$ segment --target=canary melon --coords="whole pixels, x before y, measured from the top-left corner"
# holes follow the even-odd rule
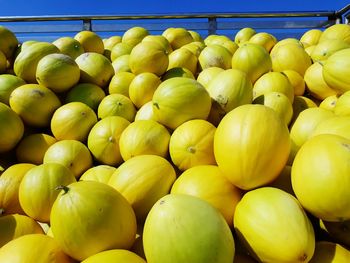
[[[101,263],[99,262],[108,263],[118,262],[137,263],[146,263],[146,261],[142,258],[136,254],[130,251],[121,249],[115,249],[111,250],[107,250],[96,254],[91,256],[83,261],[81,262],[84,263]]]
[[[11,59],[15,52],[17,47],[18,47],[19,42],[15,34],[10,30],[4,26],[1,26],[0,29],[0,48],[1,52],[5,55],[7,59]]]
[[[134,120],[136,113],[136,109],[134,105],[130,99],[124,95],[120,94],[110,94],[103,98],[99,105],[97,110],[97,114],[99,119],[102,119],[109,116],[118,116],[122,117],[126,119],[130,122],[134,121]]]
[[[84,181],[88,180],[101,182],[107,184],[112,174],[115,172],[116,168],[112,166],[106,165],[99,165],[92,167],[83,173],[79,180],[83,180]]]
[[[350,91],[348,91],[337,97],[337,98],[334,105],[333,110],[336,115],[344,116],[345,115],[350,115],[350,107],[349,103],[350,97]]]
[[[235,249],[234,244],[234,240],[230,229],[220,212],[211,205],[205,201],[193,196],[180,194],[170,194],[158,200],[152,208],[146,219],[143,232],[143,242],[147,263],[181,263],[185,262],[198,263],[232,263],[234,258]]]
[[[75,182],[76,180],[73,173],[68,168],[61,164],[57,163],[46,163],[30,168],[21,181],[19,188],[19,198],[20,204],[26,214],[37,221],[49,223],[50,219],[51,208],[55,200],[59,193],[55,188],[61,185],[66,185]]]
[[[350,181],[348,176],[350,167],[347,164],[350,157],[350,140],[341,136],[332,134],[322,134],[311,138],[301,147],[295,157],[292,167],[292,187],[298,199],[303,207],[312,214],[321,219],[327,221],[341,221],[350,219],[350,214],[347,208],[349,206],[350,194],[348,190],[350,186]]]
[[[93,162],[91,154],[89,150],[82,142],[75,140],[62,140],[58,141],[50,146],[45,153],[43,160],[43,163],[58,163],[63,165],[70,169],[73,173],[76,178],[78,178],[88,169],[92,167]]]
[[[185,122],[176,128],[171,135],[169,145],[169,151],[172,162],[177,166],[179,170],[183,171],[195,166],[200,165],[215,165],[216,163],[214,155],[213,143],[214,139],[214,135],[216,130],[215,126],[206,120],[194,119]]]
[[[153,120],[139,120],[132,123],[127,127],[125,129],[121,134],[119,141],[120,152],[123,159],[125,161],[133,157],[138,155],[149,154],[158,155],[162,157],[166,158],[168,154],[170,135],[169,131],[164,126]]]
[[[295,70],[303,77],[306,70],[312,63],[310,56],[306,52],[301,44],[295,43],[285,43],[287,44],[275,45],[271,51],[272,69],[274,71]]]
[[[59,49],[54,45],[50,43],[46,42],[36,42],[21,51],[16,58],[14,62],[14,71],[17,76],[21,78],[28,83],[37,83],[36,76],[36,72],[37,66],[40,60],[46,55],[55,53],[59,53]]]
[[[225,70],[219,67],[210,67],[203,70],[199,73],[197,77],[197,81],[201,84],[206,88],[208,88],[210,81],[215,78],[218,74],[224,71]]]
[[[30,234],[44,234],[43,230],[39,224],[33,219],[29,217],[24,215],[14,214],[2,216],[0,218],[0,229],[1,233],[0,240],[0,248],[7,243],[19,237]]]
[[[348,262],[350,259],[350,250],[349,250],[345,247],[339,244],[327,241],[320,241],[316,243],[316,245],[315,252],[310,262],[311,263],[330,263],[332,262],[337,263],[335,262],[343,263]]]
[[[20,141],[16,148],[16,157],[19,162],[23,162],[32,163],[38,165],[43,163],[43,158],[46,151],[49,147],[57,141],[53,136],[43,133],[35,133],[26,136]]]
[[[82,46],[85,52],[92,52],[100,54],[104,54],[104,46],[101,37],[94,32],[92,31],[85,30],[78,32],[74,37],[74,39],[78,41]]]
[[[197,66],[198,60],[196,56],[190,51],[186,49],[182,48],[174,51],[170,54],[169,55],[169,62],[168,69],[169,69],[177,67],[182,67],[187,69],[190,70],[194,76],[197,72]]]
[[[68,90],[72,87],[77,84],[80,78],[80,70],[77,64],[74,59],[67,55],[54,53],[47,55],[40,60],[37,66],[36,75],[37,82],[41,85],[49,88],[56,93],[64,92]]]
[[[9,242],[0,249],[0,262],[23,263],[23,262],[30,263],[74,263],[74,260],[62,251],[62,249],[56,241],[55,239],[44,234],[28,234],[15,239]]]
[[[136,75],[144,72],[148,72],[156,74],[157,76],[161,76],[168,69],[169,59],[165,49],[157,43],[153,42],[141,42],[134,47],[130,53],[129,64],[131,71]]]
[[[319,40],[323,32],[324,31],[322,31],[318,29],[311,29],[307,31],[301,36],[300,41],[304,46],[304,47],[308,47],[313,45],[317,45],[319,42]]]
[[[306,70],[304,77],[305,82],[307,86],[307,90],[314,98],[322,100],[330,96],[339,94],[339,92],[333,89],[326,83],[324,78],[323,75],[323,67],[321,63],[317,62],[313,64]]]
[[[52,207],[50,219],[52,232],[55,239],[63,251],[75,259],[81,261],[97,253],[110,249],[129,249],[132,245],[136,236],[136,218],[131,206],[121,194],[110,186],[103,183],[91,181],[80,181],[67,185],[60,186],[62,189]],[[75,224],[79,221],[79,227]]]
[[[74,102],[81,102],[87,105],[96,112],[99,104],[106,95],[104,90],[100,87],[94,84],[90,83],[79,83],[70,89],[66,95],[65,99],[65,103]]]
[[[110,80],[114,74],[114,69],[111,62],[106,57],[101,54],[93,52],[86,52],[76,58],[75,61],[78,65],[80,69],[80,78],[81,82],[83,82],[95,84],[101,87],[104,87],[108,85]]]
[[[219,167],[231,182],[240,188],[247,190],[261,186],[274,180],[282,170],[286,163],[290,152],[290,141],[289,132],[287,126],[274,110],[266,106],[257,104],[253,105],[249,104],[240,106],[226,114],[217,127],[214,138],[214,152],[215,158]]]
[[[350,48],[346,48],[338,51],[332,54],[324,63],[323,69],[322,71],[323,77],[328,86],[341,94],[349,90],[350,90],[350,82],[347,77],[350,73],[350,64],[349,60],[350,56]]]
[[[0,102],[0,122],[5,125],[0,125],[0,153],[6,152],[14,148],[21,139],[24,133],[24,125],[20,117],[9,107],[5,103]]]
[[[220,45],[216,44],[212,44],[210,45],[205,47],[201,52],[198,58],[198,60],[201,70],[205,70],[206,68],[213,67],[218,67],[223,69],[227,69],[231,68],[231,63],[232,55],[228,49]]]
[[[164,81],[160,84],[154,93],[152,100],[154,112],[158,121],[169,128],[174,129],[186,121],[193,119],[206,119],[209,114],[211,106],[211,99],[209,94],[205,88],[195,80],[187,78],[176,77]]]
[[[162,34],[169,42],[169,43],[174,51],[175,50],[189,43],[194,41],[192,35],[184,28],[167,28]]]
[[[174,183],[171,189],[171,193],[176,194],[186,194],[198,197],[206,201],[218,209],[224,217],[228,225],[231,227],[233,226],[233,219],[235,208],[241,197],[241,191],[230,182],[223,174],[217,166],[213,165],[199,165],[185,170]]]
[[[18,193],[20,184],[23,178],[28,171],[35,166],[34,164],[24,163],[18,163],[13,165],[12,165],[2,172],[0,179],[0,215],[15,214],[25,214],[20,204],[19,199],[19,195]]]
[[[122,37],[122,43],[125,43],[132,47],[136,46],[139,42],[140,43],[145,36],[149,35],[149,34],[148,30],[142,27],[136,26],[138,27],[133,27],[126,30]]]
[[[311,136],[316,127],[324,120],[331,118],[334,116],[333,112],[322,108],[317,107],[313,107],[305,110],[300,113],[293,124],[290,129],[291,146],[290,159],[291,162],[300,148]]]
[[[326,59],[334,53],[339,50],[345,49],[350,47],[350,43],[346,43],[345,41],[337,39],[333,39],[329,40],[325,40],[317,44],[310,54],[310,56],[314,62],[327,60]]]
[[[273,91],[270,92],[266,92],[265,94],[261,95],[254,99],[253,103],[256,104],[261,104],[269,107],[273,109],[279,116],[284,122],[288,127],[293,115],[293,108],[292,104],[289,99],[284,93]]]
[[[52,42],[52,44],[53,44],[59,49],[61,53],[69,56],[73,59],[75,60],[76,58],[85,52],[83,47],[80,43],[80,42],[75,39],[71,37],[61,37]]]
[[[331,39],[335,39],[342,40],[350,44],[350,25],[346,24],[336,24],[329,27],[325,30],[324,31],[320,37],[319,42],[323,42],[323,41]]]
[[[97,117],[94,111],[90,107],[85,104],[81,102],[71,102],[66,104],[65,104],[57,109],[52,116],[50,125],[52,133],[57,140],[76,140],[80,141],[85,142],[91,129],[97,121]]]
[[[48,127],[50,124],[51,118],[54,113],[61,105],[61,103],[58,97],[54,92],[47,88],[43,86],[36,84],[26,84],[16,88],[11,94],[9,101],[10,106],[22,119],[26,124],[31,126],[38,127]]]
[[[271,52],[270,51],[277,42],[276,38],[272,35],[268,33],[264,32],[260,32],[255,34],[249,39],[249,41],[247,42],[257,44],[263,46],[266,50],[267,52]]]
[[[282,93],[287,96],[291,103],[293,103],[294,99],[294,89],[290,82],[288,78],[285,74],[278,72],[268,72],[263,75],[254,83],[253,92],[253,97],[256,98],[269,92],[278,92]]]
[[[219,73],[212,79],[208,85],[207,89],[210,95],[214,102],[218,104],[223,110],[223,111],[228,112],[237,107],[244,104],[250,104],[253,99],[253,87],[251,81],[245,73],[239,70],[233,69],[229,69]]]
[[[0,102],[9,105],[9,100],[11,92],[16,88],[20,86],[25,84],[25,81],[18,77],[10,74],[1,74],[0,77]]]
[[[131,100],[137,108],[141,108],[143,105],[152,100],[153,95],[158,86],[160,85],[161,81],[159,77],[152,73],[145,72],[138,75],[134,77],[129,86],[129,96]]]
[[[246,73],[248,77],[251,81],[253,83],[262,75],[268,72],[272,69],[272,65],[271,58],[269,54],[265,48],[257,44],[251,43],[245,43],[238,48],[232,57],[232,69],[237,69],[242,71]]]
[[[256,33],[257,32],[253,29],[249,27],[245,27],[245,28],[240,29],[236,34],[234,38],[234,41],[239,45],[240,45],[250,40],[250,38],[254,36]]]
[[[336,105],[339,98],[339,96],[337,95],[332,95],[325,98],[325,99],[320,102],[319,107],[322,108],[327,109],[333,111],[335,110]],[[338,110],[340,110],[339,107]],[[342,108],[341,106],[340,108]]]
[[[234,217],[234,223],[235,231],[242,243],[248,250],[252,256],[260,262],[286,262],[290,263],[299,262],[309,262],[314,253],[315,245],[315,236],[312,224],[297,199],[293,196],[279,189],[271,187],[264,187],[248,191],[237,205]]]
[[[114,188],[125,197],[132,206],[139,221],[143,221],[154,204],[162,197],[169,193],[172,185],[176,178],[175,171],[171,164],[165,158],[155,155],[139,155],[129,159],[119,166],[115,172],[111,177],[108,184]]]
[[[94,125],[90,131],[88,136],[87,145],[90,151],[96,160],[100,163],[114,166],[115,165],[119,165],[123,160],[120,151],[120,139],[122,132],[129,126],[130,122],[124,118],[119,116],[109,116],[99,121]]]

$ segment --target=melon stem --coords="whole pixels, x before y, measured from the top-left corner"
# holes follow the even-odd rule
[[[154,102],[153,104],[158,110],[159,108],[159,107],[158,103]]]
[[[65,195],[69,190],[69,188],[68,187],[63,185],[60,185],[56,187],[55,190],[63,190],[64,192]]]

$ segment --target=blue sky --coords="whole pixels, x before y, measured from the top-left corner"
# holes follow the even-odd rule
[[[350,3],[350,1],[340,0],[327,1],[323,0],[296,0],[292,1],[280,0],[235,0],[202,0],[198,1],[192,0],[171,0],[173,1],[151,0],[144,1],[138,0],[125,1],[117,0],[61,0],[34,0],[29,1],[19,0],[0,0],[1,7],[0,16],[23,15],[37,15],[54,14],[58,15],[101,14],[115,14],[119,13],[123,14],[138,13],[168,13],[191,12],[239,12],[262,11],[272,11],[331,10],[338,9]]]
[[[173,1],[151,0],[144,1],[138,0],[125,1],[117,0],[59,0],[61,1],[53,0],[0,0],[0,16],[30,16],[53,15],[105,15],[152,14],[168,14],[201,13],[228,13],[251,12],[282,12],[305,11],[331,11],[338,10],[350,3],[350,0],[335,0],[331,1],[319,0],[296,0],[292,1],[280,0],[204,0],[197,1],[193,0],[171,0]],[[71,36],[75,34],[71,32],[66,34],[62,33],[54,33],[50,34],[46,33],[36,34],[35,37],[49,36],[50,40],[58,38],[60,34]],[[297,37],[304,31],[295,29],[292,33],[288,31],[276,33],[284,37],[288,36]],[[106,37],[112,35],[121,33],[98,32],[101,36]],[[22,40],[29,40],[26,34],[18,34]],[[136,26],[143,21],[133,21]],[[235,31],[229,32],[229,34],[234,35]],[[204,35],[207,31],[199,32]]]

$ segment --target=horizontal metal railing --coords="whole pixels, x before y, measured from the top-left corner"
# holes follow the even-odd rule
[[[84,30],[90,30],[103,33],[108,32],[122,33],[129,28],[137,25],[142,26],[151,31],[162,31],[169,27],[183,27],[188,29],[201,31],[207,34],[214,34],[223,30],[238,30],[244,27],[251,27],[259,30],[290,29],[300,29],[325,28],[337,23],[347,23],[350,11],[350,4],[339,10],[298,12],[275,12],[231,13],[191,13],[169,14],[154,13],[152,14],[129,14],[107,15],[56,15],[34,16],[0,16],[0,23],[6,26],[16,34],[25,35],[41,34],[43,36],[48,33],[53,34],[58,36],[62,33],[72,33]]]

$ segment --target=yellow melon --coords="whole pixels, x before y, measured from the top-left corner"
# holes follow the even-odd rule
[[[52,42],[60,51],[61,53],[69,56],[73,59],[75,60],[76,58],[85,52],[83,47],[80,43],[80,42],[75,39],[71,37],[61,37],[56,40]]]
[[[110,80],[114,74],[114,70],[112,65],[110,61],[104,56],[98,53],[92,52],[86,52],[76,58],[75,62],[77,63],[80,69],[81,82],[93,83],[101,87],[104,87],[108,85]]]
[[[133,47],[140,43],[145,36],[149,35],[149,34],[148,30],[142,27],[136,26],[138,27],[133,27],[126,30],[122,37],[122,43],[125,43],[130,46]]]
[[[109,84],[108,89],[109,94],[121,94],[126,96],[129,97],[129,86],[131,82],[134,78],[136,76],[132,73],[128,72],[117,72],[112,78]]]
[[[214,153],[216,161],[219,167],[230,181],[238,187],[246,190],[258,187],[273,181],[279,174],[287,162],[290,150],[290,143],[289,132],[287,126],[274,110],[266,106],[255,104],[246,104],[238,107],[226,114],[217,127],[214,138]]]
[[[156,155],[140,155],[129,159],[119,166],[115,172],[111,177],[108,184],[114,188],[124,196],[132,206],[138,219],[143,221],[154,204],[162,197],[169,193],[171,187],[176,178],[174,169],[170,163],[165,159]]]
[[[141,108],[143,105],[152,100],[153,95],[158,86],[160,85],[161,81],[158,76],[152,73],[145,72],[138,75],[135,78],[134,77],[130,83],[129,88],[129,96],[134,105],[138,108]]]
[[[321,36],[323,32],[321,30],[317,29],[311,29],[307,31],[301,36],[300,41],[304,46],[304,47],[308,47],[313,45],[317,45]]]
[[[245,194],[237,205],[234,217],[234,223],[235,231],[241,241],[253,257],[260,262],[308,262],[313,257],[315,246],[315,236],[312,224],[296,198],[280,189],[271,187],[263,187],[249,191]]]
[[[19,199],[18,191],[19,189],[20,183],[23,178],[28,171],[35,166],[34,164],[24,163],[19,163],[12,165],[5,170],[1,175],[0,180],[0,215],[15,214],[25,214],[20,204]]]
[[[247,27],[240,29],[236,34],[234,38],[235,42],[239,45],[240,45],[248,41],[249,41],[250,38],[256,34],[256,31],[254,29]]]
[[[77,64],[74,59],[67,55],[54,53],[47,55],[40,60],[37,66],[36,74],[36,78],[37,82],[41,85],[49,88],[56,93],[64,92],[68,90],[72,87],[77,84],[80,78],[80,70]]]
[[[20,237],[9,242],[0,250],[0,261],[4,262],[19,263],[25,262],[28,263],[45,263],[49,262],[56,263],[73,263],[74,260],[64,253],[61,248],[57,243],[55,239],[44,234],[29,234]]]
[[[97,121],[97,117],[94,111],[90,107],[85,104],[81,102],[71,102],[66,104],[65,104],[56,110],[52,116],[50,125],[52,133],[57,140],[76,140],[84,142],[87,138],[91,128]]]
[[[16,75],[24,80],[29,83],[36,83],[36,69],[40,59],[49,54],[55,53],[59,53],[59,49],[54,45],[50,43],[44,42],[36,42],[21,51],[16,58],[14,62],[14,71]]]
[[[250,43],[258,44],[262,46],[266,49],[267,52],[271,52],[270,51],[277,42],[276,38],[272,35],[268,33],[264,32],[260,32],[255,34],[247,41]]]
[[[24,133],[24,125],[20,117],[9,107],[5,104],[0,102],[0,120],[4,125],[0,125],[0,153],[9,151],[14,148],[21,139]]]
[[[278,92],[282,93],[287,96],[291,103],[293,103],[294,99],[294,89],[290,82],[288,78],[285,74],[278,72],[268,72],[263,75],[254,83],[253,92],[253,97],[256,98],[269,92]]]
[[[54,137],[48,134],[42,133],[34,133],[36,134],[31,134],[24,137],[19,143],[16,148],[16,157],[19,162],[23,162],[32,163],[38,165],[42,163],[44,155],[47,149],[53,144],[57,141]]]
[[[170,137],[170,133],[164,126],[153,120],[138,120],[130,124],[121,134],[119,141],[120,152],[123,159],[125,161],[133,157],[138,155],[149,154],[158,155],[165,158],[168,156],[169,143]]]
[[[288,43],[286,44],[277,46],[275,45],[271,52],[272,67],[273,71],[295,70],[303,77],[306,70],[312,63],[310,56],[306,53],[302,45],[293,43]]]
[[[348,179],[349,169],[347,161],[350,155],[350,139],[334,134],[321,134],[311,138],[303,144],[296,155],[292,167],[292,186],[297,198],[305,209],[318,218],[327,221],[341,221],[350,219],[350,214],[346,207],[348,207],[350,200],[348,188],[350,184],[350,180]],[[322,122],[324,122],[332,119],[328,119]]]
[[[201,70],[203,70],[210,67],[217,67],[225,69],[227,69],[231,68],[231,63],[232,55],[228,49],[220,45],[216,44],[212,44],[204,48],[201,52],[198,58],[199,63]]]
[[[165,49],[160,45],[154,42],[141,42],[133,48],[130,54],[129,63],[130,68],[133,73],[137,75],[144,72],[148,72],[153,73],[160,76],[166,71],[169,63],[169,59]]]
[[[127,97],[121,94],[113,94],[106,96],[101,102],[98,107],[97,114],[99,119],[102,119],[108,116],[119,116],[124,118],[131,122],[134,120],[136,113],[136,109],[134,105],[131,100]]]
[[[251,81],[253,83],[262,75],[270,71],[272,67],[271,59],[269,54],[266,49],[261,46],[257,44],[249,43],[245,43],[238,48],[232,57],[232,69],[237,69],[242,71],[246,73],[248,77]]]
[[[88,138],[87,145],[90,151],[94,157],[99,163],[104,164],[115,166],[120,164],[123,160],[120,151],[120,137],[122,133],[130,123],[129,121],[119,116],[109,116],[104,118],[95,124],[92,128],[89,134]]]
[[[31,126],[38,127],[48,127],[50,123],[51,118],[54,112],[61,106],[61,102],[55,93],[49,89],[43,86],[36,84],[26,84],[16,88],[11,94],[9,102],[10,106],[23,120],[26,124]]]
[[[224,217],[228,225],[232,228],[235,208],[241,197],[241,191],[230,182],[223,174],[217,166],[211,165],[198,165],[183,172],[180,176],[174,183],[171,189],[171,193],[176,194],[185,194],[198,197],[206,201],[218,209]]]
[[[85,52],[95,52],[101,54],[105,53],[104,52],[104,45],[102,40],[101,37],[94,32],[85,30],[77,33],[74,37],[82,46]]]
[[[167,28],[162,34],[169,42],[173,50],[177,49],[188,43],[193,42],[193,38],[192,36],[186,29],[182,28]]]
[[[58,141],[49,147],[45,153],[43,163],[57,163],[61,164],[65,166],[71,170],[76,178],[78,178],[88,169],[92,167],[93,163],[92,157],[90,152],[88,148],[84,144],[79,141],[75,140],[62,140]]]

